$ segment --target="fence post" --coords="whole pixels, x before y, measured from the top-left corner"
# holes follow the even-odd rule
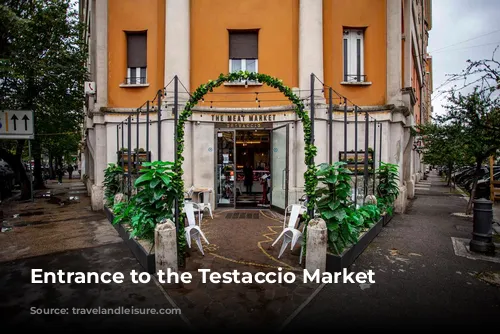
[[[365,111],[365,134],[364,161],[364,188],[363,199],[364,197],[365,199],[368,194],[369,181],[368,166],[368,159],[369,137],[369,115],[368,111]]]
[[[161,97],[162,92],[160,89],[157,94],[157,105],[158,105],[157,109],[158,131],[157,135],[158,151],[157,156],[158,154],[158,161],[161,161],[161,134],[162,130],[161,121],[161,102],[162,104]]]
[[[358,177],[358,125],[358,107],[354,106],[354,122],[355,130],[354,128],[355,133],[354,135],[355,149],[354,147],[355,153],[355,158],[354,165],[355,163],[354,170],[355,168],[354,175],[355,180],[354,189],[354,206],[357,207]]]
[[[310,221],[307,228],[307,236],[306,247],[307,251],[306,253],[305,268],[310,274],[318,270],[322,273],[326,271],[327,242],[328,239],[327,234],[327,228],[326,224],[324,220],[320,218],[315,218]]]
[[[375,171],[376,167],[375,160],[376,162],[376,151],[377,153],[376,147],[376,143],[377,127],[377,123],[376,119],[374,119],[373,136],[373,144],[372,163],[373,183],[373,193],[371,194],[375,195],[376,183],[376,175]]]
[[[150,162],[151,162],[151,156],[149,146],[149,139],[150,137],[149,133],[150,121],[149,117],[150,109],[150,101],[148,100],[146,104],[146,143],[147,161]]]
[[[167,219],[165,221],[157,225],[155,229],[155,255],[156,271],[161,270],[166,273],[169,268],[174,272],[178,272],[177,242],[176,228],[174,224],[171,220]]]

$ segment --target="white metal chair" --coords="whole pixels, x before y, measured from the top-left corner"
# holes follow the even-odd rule
[[[201,214],[198,215],[198,221],[199,221],[198,225],[196,224],[195,211],[201,212],[198,204],[191,202],[186,202],[184,205],[184,209],[187,217],[188,225],[185,229],[185,234],[187,243],[189,248],[191,248],[191,240],[194,239],[203,256],[204,254],[200,236],[204,239],[207,244],[209,244],[207,239],[201,230]]]
[[[192,196],[195,188],[196,187],[192,186],[184,193],[185,199],[186,200],[192,200]]]
[[[201,193],[203,203],[198,203],[198,205],[200,208],[201,216],[201,220],[203,216],[202,216],[205,210],[208,209],[211,217],[213,220],[213,217],[211,205],[210,200],[210,196],[213,191],[212,189],[207,189],[207,190]]]
[[[296,227],[299,222],[299,216],[307,209],[304,205],[298,204],[293,204],[288,206],[285,210],[285,216],[283,224],[283,230],[281,233],[271,246],[274,246],[283,236],[283,241],[278,257],[279,258],[281,257],[288,244],[291,244],[291,251],[298,242],[302,243],[302,232],[296,228]],[[303,253],[303,247],[301,244],[301,249],[299,259],[299,264],[301,264]],[[288,219],[288,225],[287,222],[287,215],[290,211],[290,215]]]

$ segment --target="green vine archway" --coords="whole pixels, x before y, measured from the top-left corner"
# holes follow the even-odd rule
[[[317,149],[311,142],[311,120],[305,109],[303,101],[288,87],[284,85],[282,80],[263,74],[251,72],[241,71],[236,73],[222,74],[215,80],[208,81],[208,83],[200,85],[191,96],[183,111],[179,116],[177,130],[177,158],[174,167],[175,177],[174,182],[178,194],[183,194],[184,190],[183,173],[182,165],[184,160],[183,154],[184,150],[184,127],[186,122],[192,114],[192,110],[205,95],[226,82],[231,82],[241,80],[256,81],[278,90],[292,102],[295,106],[295,111],[301,120],[303,124],[305,147],[305,161],[307,169],[304,175],[305,179],[305,189],[308,199],[307,206],[310,212],[314,210],[315,200],[315,190],[318,182],[316,176],[316,167],[314,163],[314,158],[317,153]],[[183,217],[179,216],[179,255],[184,258],[186,242],[185,241]],[[182,212],[183,205],[183,201],[179,201],[179,212]],[[310,217],[306,217],[307,223]]]

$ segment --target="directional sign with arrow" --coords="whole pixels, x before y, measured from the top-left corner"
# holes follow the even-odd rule
[[[0,110],[0,139],[34,139],[34,118],[33,111],[19,110]]]

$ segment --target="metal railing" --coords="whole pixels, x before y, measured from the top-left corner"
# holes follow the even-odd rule
[[[128,85],[141,84],[146,84],[146,77],[126,77],[124,81],[124,84]]]
[[[344,82],[367,82],[367,77],[366,75],[354,74],[344,74]]]

